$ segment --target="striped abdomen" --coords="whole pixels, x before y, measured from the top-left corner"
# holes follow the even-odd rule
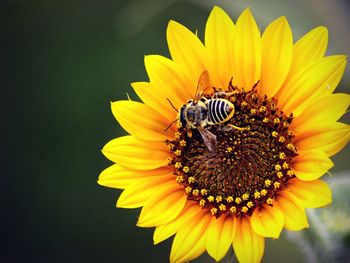
[[[208,110],[208,124],[210,125],[214,125],[222,123],[227,121],[233,117],[234,113],[234,105],[229,101],[225,99],[219,99],[210,99],[206,101],[207,108]]]

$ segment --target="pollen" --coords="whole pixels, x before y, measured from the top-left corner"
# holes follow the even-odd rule
[[[283,176],[283,173],[281,172],[277,172],[277,176],[280,180]]]
[[[282,160],[285,160],[286,158],[286,154],[284,152],[280,152],[279,154],[279,158]]]
[[[232,203],[234,200],[232,196],[228,196],[226,199],[227,203]]]
[[[250,194],[246,193],[242,195],[242,199],[246,201],[247,199],[248,201],[249,196],[249,195]]]
[[[235,206],[233,206],[230,208],[230,212],[233,214],[236,213],[237,210]]]
[[[181,149],[180,151],[179,149],[175,151],[175,155],[178,156],[182,155],[181,154]]]
[[[181,140],[179,143],[181,147],[182,145],[182,147],[186,146],[186,141],[185,140]]]
[[[280,143],[284,143],[285,142],[285,138],[282,136],[280,136],[278,140]]]
[[[279,191],[284,190],[289,180],[295,177],[290,167],[294,157],[298,155],[294,142],[294,135],[288,128],[294,119],[292,115],[287,116],[277,108],[277,100],[259,95],[256,89],[246,91],[242,88],[233,87],[231,83],[227,89],[227,95],[225,99],[231,101],[235,107],[234,115],[224,123],[217,125],[208,125],[204,129],[215,135],[216,147],[215,152],[209,149],[208,142],[203,139],[202,135],[197,129],[184,126],[177,128],[174,139],[165,141],[173,159],[169,160],[169,165],[173,170],[177,183],[182,185],[188,200],[197,202],[202,209],[206,209],[216,217],[229,213],[239,218],[244,212],[247,216],[251,216],[254,210],[272,202]],[[211,95],[204,95],[207,99],[211,99]],[[284,123],[289,123],[287,128]]]
[[[274,124],[279,124],[280,123],[280,119],[279,118],[275,118],[274,120]]]
[[[260,193],[262,197],[263,196],[266,196],[267,194],[267,190],[266,189],[262,189]]]
[[[212,215],[216,215],[218,211],[218,209],[214,207],[214,209],[213,207],[210,211]]]
[[[217,196],[215,199],[217,203],[220,203],[222,200],[222,196]]]
[[[220,204],[219,206],[219,210],[222,211],[226,211],[226,206],[224,204]]]
[[[202,193],[200,194],[204,196],[207,195],[208,191],[205,189],[201,189],[200,193]]]
[[[254,196],[255,199],[259,199],[261,196],[261,194],[257,191],[255,191]]]
[[[168,149],[171,150],[175,149],[174,148],[174,144],[173,143],[169,143],[168,145]]]
[[[272,205],[274,202],[275,201],[271,198],[268,198],[266,201],[267,204]]]
[[[181,137],[181,133],[179,132],[175,132],[175,138],[178,139]]]
[[[287,144],[287,149],[289,149],[291,151],[295,151],[296,148],[295,147],[292,143],[288,143],[290,144]]]
[[[281,184],[278,182],[274,182],[274,189],[278,189],[279,188]]]
[[[273,167],[275,167],[275,171],[281,171],[282,168],[281,165],[278,164]]]
[[[185,180],[184,179],[182,175],[180,175],[176,177],[176,182],[181,183]]]
[[[183,168],[183,172],[186,173],[188,173],[190,170],[188,166],[184,166]]]
[[[209,196],[207,197],[209,198],[207,198],[209,202],[214,202],[215,198],[211,195]]]
[[[171,165],[173,161],[173,158],[169,157],[167,159],[168,164]]]
[[[199,191],[198,189],[194,189],[192,192],[192,193],[194,196],[198,196],[200,192]]]
[[[175,168],[178,169],[180,169],[182,166],[181,162],[176,162],[175,164]]]
[[[233,148],[231,147],[227,147],[226,151],[229,153],[233,151]]]
[[[241,210],[243,213],[247,213],[249,209],[248,208],[247,206],[243,206],[241,209]]]
[[[188,182],[191,184],[192,184],[196,181],[195,177],[192,176],[188,178]]]
[[[268,109],[264,106],[262,106],[261,108],[260,106],[259,112],[261,113],[265,113],[267,110]]]
[[[272,181],[268,179],[266,180],[265,181],[265,186],[268,187],[270,186],[272,182],[270,182]]]
[[[187,186],[185,189],[185,192],[188,193],[186,194],[191,193],[192,189],[190,186]]]

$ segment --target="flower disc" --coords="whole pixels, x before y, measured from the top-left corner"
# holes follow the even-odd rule
[[[170,163],[174,170],[177,182],[184,185],[188,200],[198,201],[201,206],[210,209],[211,213],[217,217],[224,213],[229,213],[239,216],[242,212],[251,214],[254,209],[264,204],[272,205],[275,194],[282,189],[290,178],[295,177],[290,167],[293,157],[297,155],[297,151],[292,142],[294,135],[288,128],[293,119],[292,115],[287,116],[281,111],[276,108],[276,100],[264,98],[257,94],[256,89],[247,92],[243,89],[239,89],[230,85],[228,92],[230,95],[227,99],[235,105],[235,115],[223,124],[208,126],[209,131],[217,136],[217,150],[211,153],[197,130],[179,126],[175,140],[166,141],[174,156]],[[227,130],[230,124],[240,127],[240,129],[234,128]],[[208,99],[212,98],[207,94]]]

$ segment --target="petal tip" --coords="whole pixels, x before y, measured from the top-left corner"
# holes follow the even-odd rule
[[[320,33],[324,35],[328,35],[328,28],[325,26],[320,26],[315,29],[319,31],[319,33]]]
[[[99,185],[104,186],[103,182],[101,181],[104,181],[99,179],[95,182]]]
[[[116,208],[121,208],[125,207],[124,199],[123,201],[120,197],[117,201],[116,206]]]
[[[214,5],[212,9],[211,14],[215,14],[224,12],[224,11],[220,6],[216,5]]]
[[[167,31],[172,28],[179,26],[182,26],[180,23],[174,20],[169,20],[168,22]]]
[[[279,17],[274,21],[282,23],[284,24],[284,23],[288,24],[288,20],[287,20],[286,16],[281,16]]]

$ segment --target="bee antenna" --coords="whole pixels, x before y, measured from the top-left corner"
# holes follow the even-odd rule
[[[178,110],[172,103],[169,98],[166,98],[167,100],[175,111],[178,112]]]
[[[169,124],[169,126],[163,131],[166,132],[177,120],[178,119],[175,120]]]

